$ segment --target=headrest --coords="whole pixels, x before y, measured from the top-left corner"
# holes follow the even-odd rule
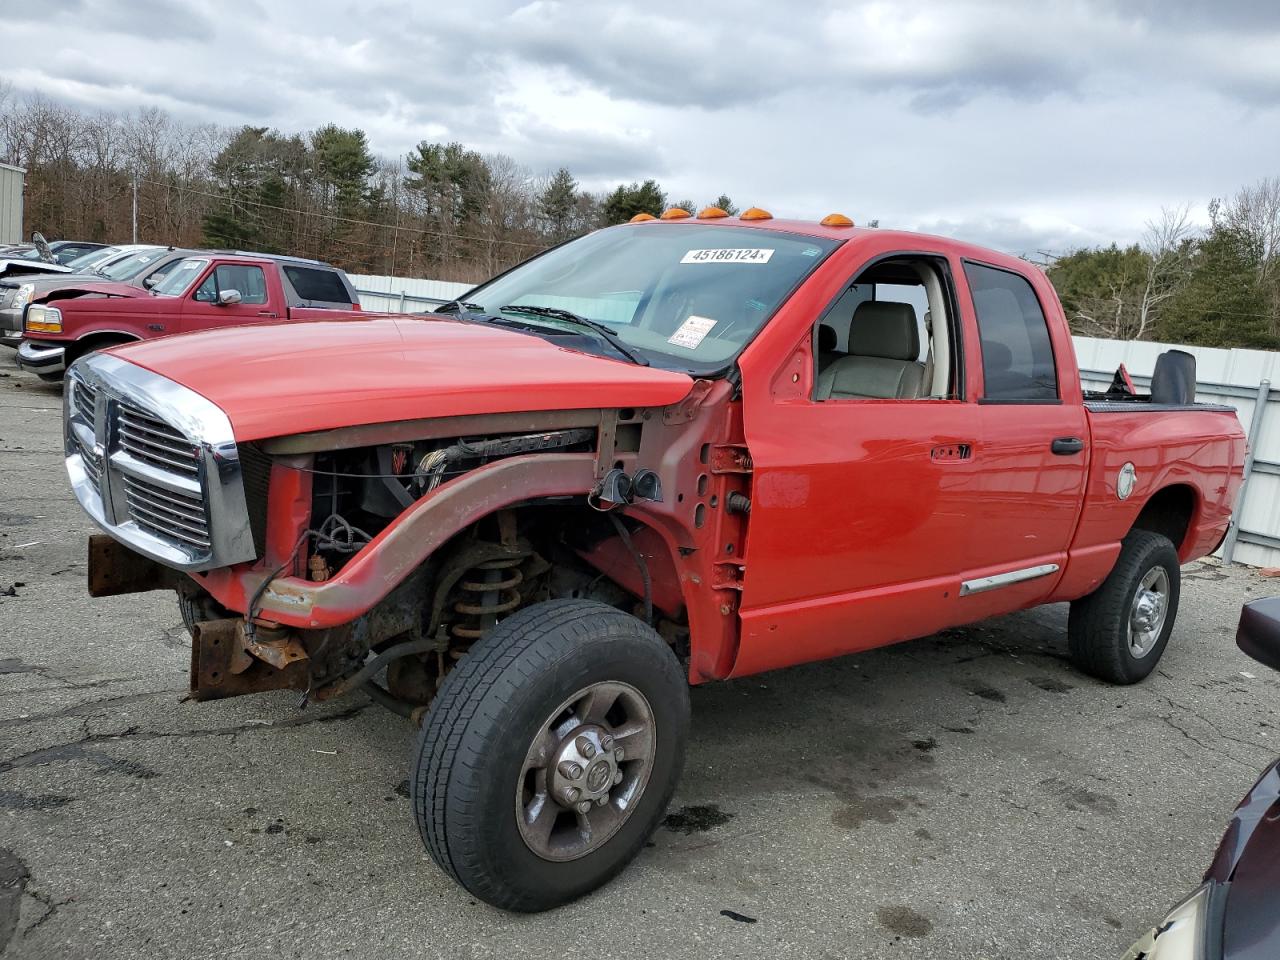
[[[868,301],[859,305],[853,316],[849,337],[849,354],[860,356],[899,360],[915,361],[919,358],[920,344],[915,310],[910,304],[884,301]]]
[[[835,329],[824,324],[819,324],[818,331],[817,345],[819,353],[829,353],[837,351],[838,347],[838,337]]]
[[[1166,403],[1184,405],[1194,403],[1196,392],[1196,357],[1186,351],[1176,350],[1169,350],[1160,354],[1157,358],[1151,381],[1151,402],[1156,403]]]

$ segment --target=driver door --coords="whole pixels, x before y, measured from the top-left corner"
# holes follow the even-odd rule
[[[224,261],[211,265],[186,298],[182,307],[181,332],[270,321],[278,318],[278,312],[271,302],[266,272],[260,264],[229,262]],[[238,302],[223,302],[229,291],[238,293]]]
[[[977,457],[982,413],[959,381],[960,319],[951,271],[945,258],[916,253],[882,255],[850,276],[843,290],[819,318],[797,364],[811,371],[812,384],[798,396],[788,393],[794,367],[785,366],[781,380],[743,390],[746,438],[753,462],[753,492],[741,609],[741,638],[734,676],[835,656],[929,634],[954,618],[955,595],[962,571],[970,565],[973,496],[982,479]],[[931,279],[928,312],[902,303],[866,303],[866,277],[879,269],[888,282],[873,287],[893,287],[914,268]],[[950,369],[944,378],[926,373],[941,361]],[[837,393],[823,387],[834,379],[846,385]],[[858,329],[862,323],[880,324],[872,335]],[[835,327],[837,336],[823,335],[821,326]],[[860,383],[871,396],[857,396]],[[899,373],[912,381],[904,390]]]

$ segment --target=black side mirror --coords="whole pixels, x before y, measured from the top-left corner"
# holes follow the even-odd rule
[[[1280,670],[1280,596],[1251,601],[1243,607],[1237,634],[1237,644],[1248,656],[1273,669]]]

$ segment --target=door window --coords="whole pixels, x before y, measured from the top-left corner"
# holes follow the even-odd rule
[[[997,401],[1055,400],[1059,397],[1055,362],[1046,318],[1031,284],[1017,273],[967,262],[965,268],[973,299],[980,334],[986,398]]]
[[[952,341],[955,327],[951,322],[949,280],[932,257],[896,257],[876,262],[859,273],[847,289],[824,314],[814,330],[815,399],[821,401],[847,400],[948,398],[956,396]]]
[[[267,300],[265,277],[263,270],[258,266],[235,264],[220,264],[205,279],[195,291],[194,299],[201,302],[218,303],[220,291],[235,290],[239,292],[243,305],[265,304]]]

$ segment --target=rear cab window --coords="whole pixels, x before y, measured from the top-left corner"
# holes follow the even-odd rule
[[[966,261],[964,267],[972,296],[980,335],[984,385],[984,399],[990,402],[1056,401],[1059,397],[1056,367],[1046,316],[1030,282],[1015,272]]]
[[[293,265],[282,265],[282,271],[297,300],[301,302],[296,305],[324,304],[329,305],[351,305],[353,301],[351,294],[342,278],[336,271]]]

